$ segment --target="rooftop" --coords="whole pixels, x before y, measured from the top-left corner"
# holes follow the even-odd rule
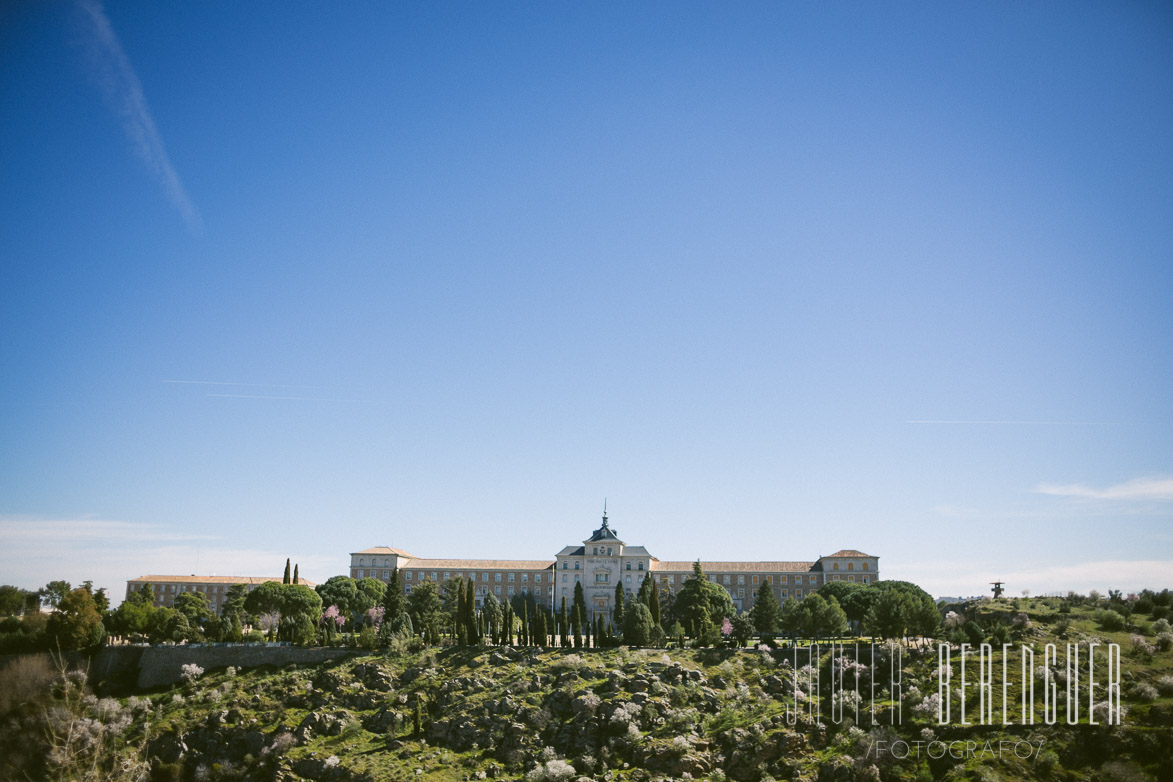
[[[284,577],[254,577],[232,576],[200,576],[194,575],[147,575],[132,579],[129,583],[224,584],[241,584],[258,585],[262,583],[273,581],[280,582]],[[313,588],[317,583],[300,577],[298,583]]]

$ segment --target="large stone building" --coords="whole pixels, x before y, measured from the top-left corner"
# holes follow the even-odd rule
[[[676,591],[693,572],[694,561],[662,561],[651,555],[644,546],[628,546],[612,528],[604,511],[602,525],[579,545],[566,546],[551,560],[527,561],[451,559],[425,559],[395,548],[379,546],[351,554],[350,576],[356,578],[373,577],[388,582],[393,569],[400,569],[405,592],[424,580],[439,582],[458,577],[474,581],[478,605],[490,591],[501,600],[528,591],[545,604],[556,607],[564,595],[568,603],[573,599],[575,583],[582,583],[588,606],[602,614],[610,614],[617,582],[629,593],[635,593],[648,573],[658,580],[661,590]],[[707,578],[728,590],[736,608],[749,611],[759,589],[769,587],[781,601],[789,597],[803,598],[828,581],[844,580],[868,585],[879,579],[878,558],[855,550],[841,550],[813,561],[699,562]]]
[[[127,581],[126,597],[139,590],[145,585],[151,587],[155,606],[170,606],[177,595],[189,592],[201,592],[205,594],[213,611],[218,613],[229,588],[234,585],[243,584],[250,591],[263,583],[271,581],[282,582],[282,577],[197,576],[161,575],[147,575]],[[298,583],[314,588],[316,583],[299,577]]]

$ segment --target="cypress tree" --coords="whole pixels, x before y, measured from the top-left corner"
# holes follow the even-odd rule
[[[581,582],[575,582],[573,605],[575,611],[572,615],[572,624],[575,634],[576,648],[581,648],[583,645],[582,637],[583,627],[589,620],[585,596]]]
[[[661,626],[661,617],[660,594],[657,582],[653,579],[651,593],[651,605],[649,606],[655,628]]]
[[[637,599],[650,609],[651,587],[653,582],[650,580],[650,572],[646,573],[641,583],[637,595]]]
[[[625,610],[625,594],[622,581],[616,583],[614,600],[613,619],[615,625],[620,627],[622,626]]]
[[[569,646],[569,620],[567,612],[566,596],[564,594],[561,599],[561,605],[559,617],[560,647],[565,647]]]
[[[287,584],[291,583],[290,566],[290,560],[291,559],[287,558],[283,578],[283,584]]]
[[[292,579],[292,584],[299,584],[299,572],[298,574],[299,565],[295,563],[294,568]]]
[[[397,567],[392,570],[391,577],[383,598],[384,618],[384,623],[393,623],[403,615],[405,603],[403,588],[400,572]]]

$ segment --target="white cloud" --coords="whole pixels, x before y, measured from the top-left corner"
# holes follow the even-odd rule
[[[995,562],[966,560],[939,560],[933,562],[896,566],[882,570],[882,578],[911,581],[935,596],[967,596],[989,594],[990,582],[997,580],[1004,581],[1008,594],[1018,595],[1027,590],[1036,595],[1074,591],[1082,594],[1094,589],[1103,593],[1111,589],[1134,592],[1144,588],[1160,589],[1173,587],[1173,560],[1106,560],[1063,565],[1042,565],[1038,567],[1007,569]]]
[[[1141,478],[1099,489],[1082,484],[1041,484],[1035,488],[1035,492],[1049,495],[1075,497],[1102,500],[1173,500],[1173,478]]]
[[[85,22],[87,47],[93,75],[111,107],[119,117],[124,131],[129,138],[136,152],[162,187],[168,198],[194,233],[202,230],[202,220],[198,211],[186,192],[169,158],[148,106],[142,86],[99,0],[79,0],[78,7]]]
[[[115,606],[124,597],[127,580],[145,575],[281,576],[287,556],[300,565],[300,575],[317,583],[348,570],[345,556],[331,556],[305,551],[235,548],[214,537],[171,529],[164,525],[102,520],[86,517],[74,519],[41,519],[18,516],[0,516],[0,580],[32,590],[58,578],[77,585],[88,579],[98,588],[106,588]]]

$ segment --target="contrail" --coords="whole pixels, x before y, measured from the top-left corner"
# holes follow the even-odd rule
[[[317,388],[316,386],[294,385],[259,383],[249,383],[222,381],[189,380],[165,379],[161,382],[171,384],[188,384],[243,387],[264,388],[291,388],[310,389]]]
[[[202,218],[189,197],[168,157],[146,101],[142,86],[99,0],[78,0],[77,6],[82,13],[88,34],[88,48],[94,77],[113,111],[119,116],[123,128],[135,150],[162,187],[168,198],[179,212],[193,233],[202,232]]]
[[[342,402],[367,403],[369,400],[349,399],[343,399],[312,397],[261,395],[231,394],[207,394],[206,396],[210,398],[226,398],[249,399],[277,400],[298,401],[325,402]]]

